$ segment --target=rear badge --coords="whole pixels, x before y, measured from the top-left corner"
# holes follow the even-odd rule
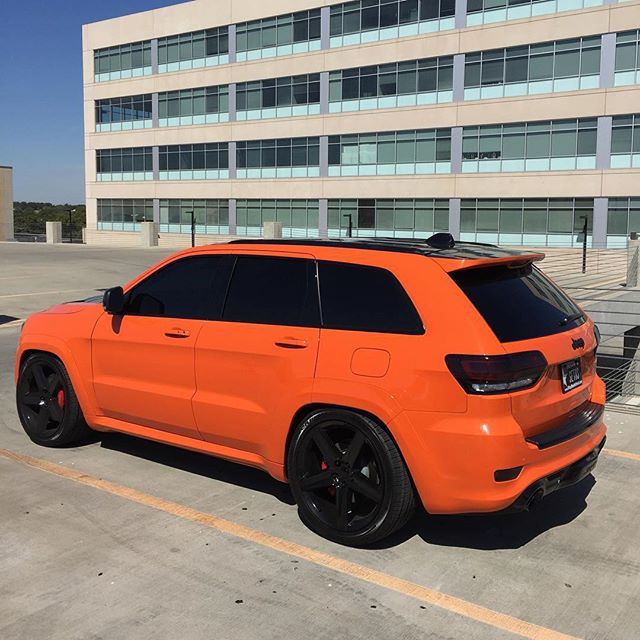
[[[572,339],[572,349],[577,350],[585,347],[585,343],[583,338],[579,338],[575,339]]]

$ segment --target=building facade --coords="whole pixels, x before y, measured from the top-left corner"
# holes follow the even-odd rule
[[[0,241],[14,240],[13,201],[12,167],[6,166],[0,166]]]
[[[183,4],[83,26],[87,242],[137,244],[140,221],[157,221],[162,244],[187,244],[193,211],[199,242],[209,242],[217,235],[259,236],[264,221],[281,220],[285,236],[344,236],[350,221],[357,236],[423,237],[444,230],[463,240],[544,246],[581,245],[586,224],[589,246],[624,247],[630,231],[640,231],[640,0],[323,0],[195,0]]]

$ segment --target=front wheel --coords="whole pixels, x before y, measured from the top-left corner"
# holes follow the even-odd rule
[[[61,447],[86,438],[90,431],[84,420],[76,395],[67,372],[62,362],[55,357],[45,353],[37,353],[29,356],[21,366],[16,391],[16,400],[18,415],[25,431],[32,441],[40,445],[52,447]]]
[[[352,411],[331,409],[318,411],[307,417],[298,427],[293,435],[288,456],[288,472],[290,485],[302,520],[310,529],[322,536],[339,543],[352,546],[363,546],[382,539],[402,527],[410,517],[414,508],[414,493],[410,478],[401,455],[389,434],[376,422],[367,416]]]

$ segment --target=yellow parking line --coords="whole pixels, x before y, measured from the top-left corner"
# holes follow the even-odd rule
[[[131,501],[216,530],[235,537],[290,555],[363,581],[407,596],[425,603],[531,640],[577,640],[576,638],[517,618],[382,572],[377,570],[318,551],[185,506],[86,474],[40,459],[0,449],[1,457],[95,488]]]
[[[611,449],[604,447],[603,452],[611,456],[640,461],[640,454],[637,454],[619,450]]]

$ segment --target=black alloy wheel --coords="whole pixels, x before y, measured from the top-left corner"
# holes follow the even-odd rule
[[[388,535],[403,525],[411,514],[413,507],[413,489],[401,456],[389,434],[378,424],[366,416],[350,411],[327,410],[313,414],[300,425],[291,443],[288,468],[291,486],[298,505],[301,518],[312,530],[334,541],[355,546],[365,545]]]
[[[66,370],[58,359],[48,354],[38,353],[28,357],[21,367],[16,392],[16,401],[18,414],[24,430],[34,442],[47,446],[61,446],[79,439],[87,434],[88,430],[81,413],[77,399]]]

